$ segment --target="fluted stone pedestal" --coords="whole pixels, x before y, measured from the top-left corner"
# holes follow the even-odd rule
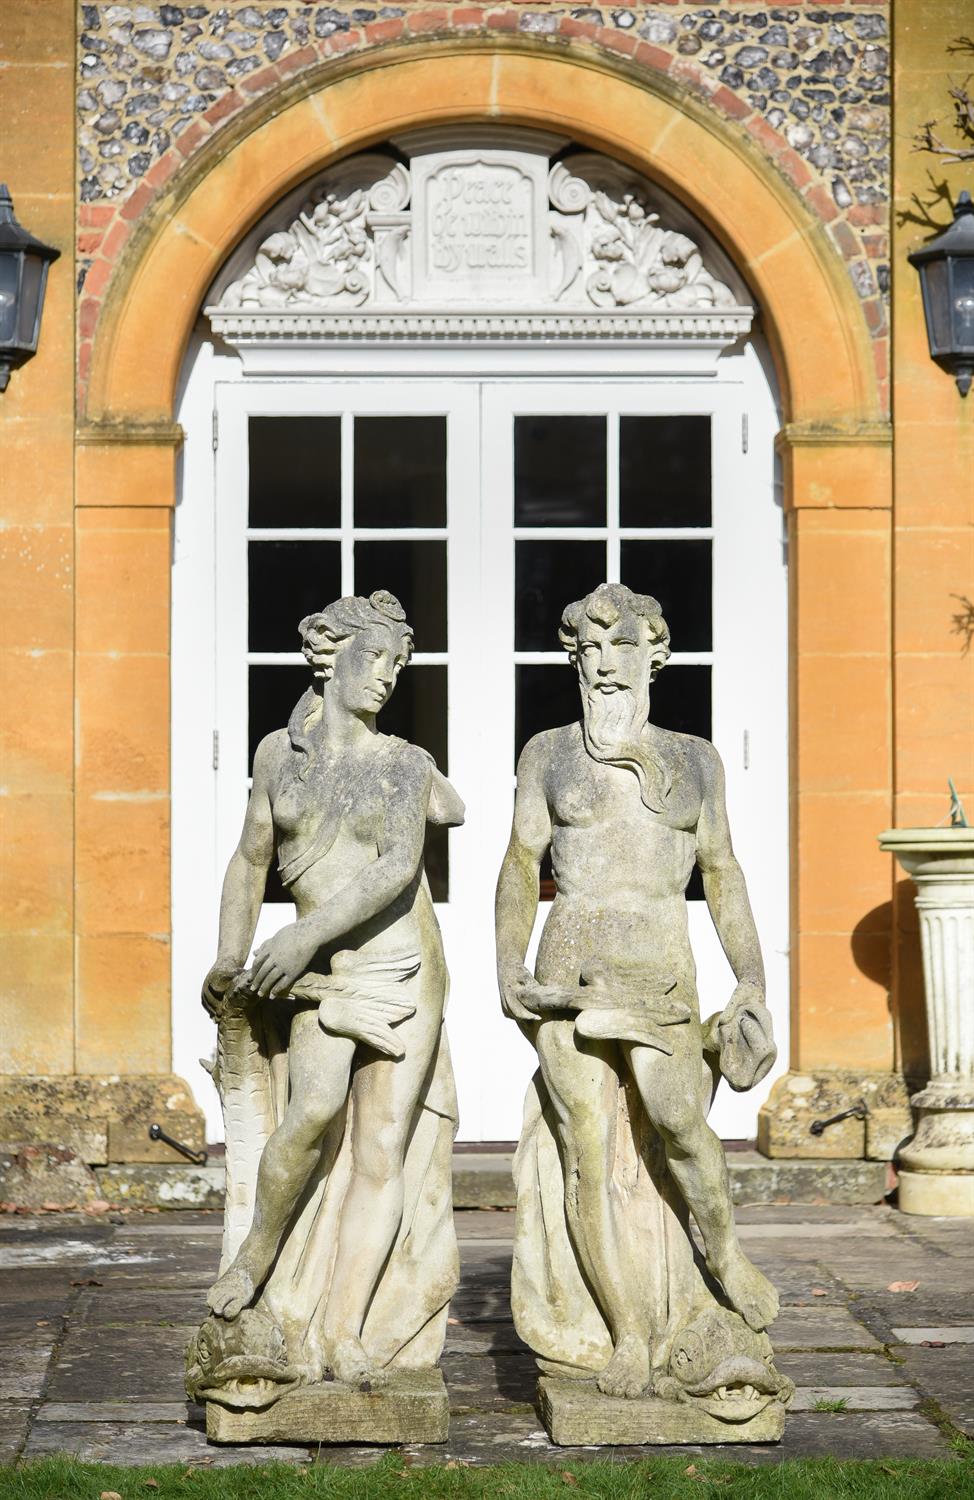
[[[894,854],[916,884],[916,904],[920,925],[931,1074],[929,1085],[911,1099],[918,1120],[913,1138],[900,1152],[899,1207],[907,1212],[927,1215],[974,1216],[974,828],[954,827],[889,830],[880,837],[881,848]]]

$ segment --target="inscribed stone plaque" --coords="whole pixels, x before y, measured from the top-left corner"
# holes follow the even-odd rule
[[[418,251],[415,293],[418,300],[452,304],[504,304],[522,307],[543,294],[547,257],[545,226],[547,202],[547,161],[512,152],[487,151],[463,153],[433,153],[413,158],[415,244]]]

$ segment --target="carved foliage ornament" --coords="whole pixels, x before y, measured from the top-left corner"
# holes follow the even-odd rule
[[[459,219],[437,211],[431,188],[448,165],[464,198],[476,203],[479,232],[491,235],[491,253],[503,259],[505,237],[518,233],[517,264],[534,267],[530,287],[542,289],[541,302],[560,311],[696,311],[738,309],[734,291],[707,269],[699,244],[680,229],[669,227],[655,207],[651,185],[624,167],[593,153],[577,154],[554,166],[547,177],[531,172],[539,188],[541,214],[514,213],[486,189],[511,167],[513,152],[487,149],[437,153],[412,171],[390,156],[373,152],[352,158],[327,174],[311,193],[295,219],[263,238],[250,269],[226,288],[215,311],[335,312],[354,308],[418,309],[430,305],[424,266],[437,263],[436,307],[525,307],[525,283],[513,275],[472,282],[459,271],[454,285],[447,273],[459,261],[455,242]],[[438,224],[452,239],[437,251]],[[413,265],[420,244],[426,260]]]

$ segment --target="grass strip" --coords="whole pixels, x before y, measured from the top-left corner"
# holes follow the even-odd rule
[[[478,1467],[454,1463],[413,1467],[401,1453],[386,1453],[364,1469],[341,1468],[323,1459],[310,1465],[242,1461],[222,1469],[203,1463],[127,1467],[84,1462],[60,1456],[0,1468],[1,1500],[319,1500],[508,1500],[568,1500],[569,1495],[596,1500],[686,1500],[711,1494],[747,1500],[947,1500],[974,1500],[974,1463],[964,1454],[953,1460],[841,1460],[830,1458],[770,1462],[756,1466],[718,1460],[664,1457],[625,1461],[556,1462],[543,1465],[506,1464]]]

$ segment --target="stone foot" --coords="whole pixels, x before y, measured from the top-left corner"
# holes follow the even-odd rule
[[[255,1294],[254,1280],[247,1268],[234,1264],[224,1275],[220,1277],[208,1293],[207,1300],[208,1305],[214,1314],[229,1321],[237,1318],[243,1309],[251,1304]]]
[[[777,1291],[764,1274],[748,1260],[738,1246],[721,1264],[708,1262],[708,1267],[720,1283],[732,1306],[752,1329],[760,1331],[768,1327],[778,1315],[779,1300]]]
[[[349,1335],[335,1341],[329,1350],[328,1364],[335,1379],[353,1388],[362,1389],[379,1389],[387,1383],[387,1373],[371,1361],[359,1339]]]
[[[605,1395],[629,1398],[639,1397],[646,1389],[650,1378],[650,1361],[648,1343],[637,1335],[626,1335],[618,1344],[607,1366],[596,1378],[598,1389]]]

